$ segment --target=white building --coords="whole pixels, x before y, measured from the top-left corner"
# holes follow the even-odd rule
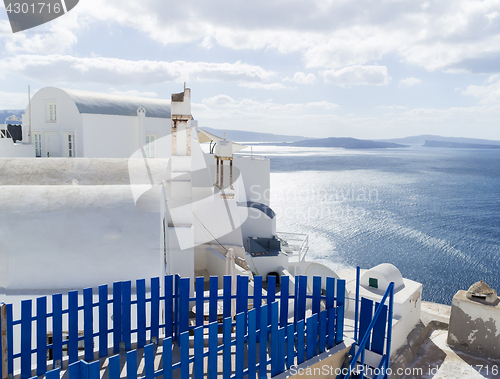
[[[22,143],[13,144],[13,140],[9,141],[11,146],[7,146],[7,140],[0,147],[0,156],[75,157],[104,158],[128,158],[138,149],[144,147],[144,156],[149,157],[167,157],[170,153],[170,146],[161,146],[160,139],[170,133],[170,101],[165,100],[114,95],[84,91],[45,87],[35,93],[23,116],[23,136]],[[31,154],[26,154],[26,147],[29,143],[33,144]]]

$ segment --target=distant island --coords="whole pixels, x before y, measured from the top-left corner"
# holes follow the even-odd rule
[[[438,141],[432,141],[426,140],[423,146],[425,147],[438,148],[460,148],[483,149],[500,149],[500,145],[486,144],[463,143],[454,142]]]
[[[369,149],[392,148],[403,148],[408,147],[407,145],[397,144],[398,143],[376,141],[368,140],[364,140],[352,138],[343,138],[329,137],[331,138],[319,139],[314,139],[289,143],[283,143],[280,145],[285,145],[301,147],[332,147],[350,149]]]

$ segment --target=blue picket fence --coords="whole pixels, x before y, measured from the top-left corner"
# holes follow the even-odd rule
[[[0,348],[8,364],[1,371],[13,377],[15,367],[20,366],[20,379],[44,375],[49,379],[59,378],[61,368],[68,367],[70,379],[99,379],[99,358],[111,356],[107,361],[110,379],[118,379],[120,375],[120,352],[126,352],[127,364],[127,378],[137,379],[137,349],[141,349],[145,363],[144,376],[149,379],[162,375],[166,378],[171,378],[175,370],[179,370],[181,378],[188,378],[192,369],[195,378],[202,378],[204,374],[204,358],[208,361],[208,378],[216,377],[219,370],[224,378],[267,377],[268,369],[273,377],[295,364],[311,358],[343,341],[345,281],[326,278],[326,290],[322,292],[320,277],[314,277],[312,295],[307,294],[307,276],[294,277],[295,286],[291,292],[291,277],[281,277],[280,292],[276,294],[276,278],[270,275],[265,292],[261,276],[254,277],[253,294],[249,294],[248,277],[238,277],[236,295],[231,295],[231,277],[223,277],[223,290],[219,293],[217,276],[210,278],[207,292],[203,278],[195,278],[195,297],[190,297],[190,279],[177,276],[165,276],[160,289],[160,278],[152,278],[147,289],[145,279],[136,281],[135,291],[129,281],[114,283],[111,289],[106,285],[84,289],[81,297],[77,291],[70,291],[65,299],[67,306],[63,308],[63,295],[59,294],[36,298],[36,312],[32,312],[32,300],[21,301],[21,318],[14,320],[12,304],[4,305],[2,309],[2,327],[6,332],[6,338]],[[154,366],[154,348],[162,345],[162,368]],[[20,340],[19,348],[14,351],[14,336]],[[306,318],[306,307],[312,306],[312,315]],[[235,303],[235,319],[231,314],[231,304]],[[222,367],[217,366],[218,356],[222,357]],[[231,365],[233,345],[235,365]],[[177,348],[181,352],[177,355],[171,353]],[[190,343],[195,348],[190,352]],[[197,312],[191,310],[195,304]]]

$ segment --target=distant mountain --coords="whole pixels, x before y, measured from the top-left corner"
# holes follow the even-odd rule
[[[329,137],[331,138],[319,139],[314,139],[302,141],[295,142],[287,144],[291,146],[306,147],[337,147],[349,149],[365,149],[388,148],[399,148],[408,147],[405,145],[395,143],[367,140],[363,140],[352,138],[341,138]]]
[[[500,145],[500,141],[481,139],[472,138],[454,137],[444,137],[436,135],[420,135],[418,136],[414,136],[402,138],[376,140],[378,141],[398,143],[406,144],[411,145],[417,145],[421,146],[425,144],[426,141],[435,141],[455,143],[483,144],[496,145]]]
[[[15,115],[20,118],[22,118],[22,116],[25,112],[25,110],[0,110],[0,125],[2,125],[5,123],[5,119],[10,116]]]
[[[301,136],[280,135],[269,133],[264,133],[247,131],[229,130],[223,130],[206,127],[200,127],[206,131],[220,137],[224,137],[225,132],[225,138],[232,141],[239,142],[292,142],[304,140],[309,138]]]
[[[432,141],[426,140],[423,147],[440,148],[461,148],[484,149],[500,149],[500,145],[485,144],[463,143],[452,142],[438,141]]]

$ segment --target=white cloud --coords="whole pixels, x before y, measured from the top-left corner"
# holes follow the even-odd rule
[[[389,83],[391,78],[389,76],[387,67],[383,66],[366,66],[356,65],[354,66],[345,67],[337,70],[333,69],[324,71],[323,76],[326,83],[330,83],[342,86],[357,85],[385,85]]]
[[[256,82],[274,77],[274,72],[266,70],[258,66],[246,64],[241,62],[226,63],[193,62],[179,61],[169,62],[144,60],[134,61],[114,58],[94,57],[87,57],[83,58],[65,55],[19,55],[15,57],[0,60],[0,75],[16,73],[39,80],[51,81],[55,84],[81,82],[105,83],[117,85],[130,84],[138,84],[142,85],[176,81],[202,82],[217,81]]]
[[[256,89],[275,90],[285,89],[290,88],[280,83],[271,83],[251,82],[243,82],[245,83],[240,83],[239,86],[251,89]]]
[[[421,81],[420,79],[412,77],[407,77],[409,78],[402,79],[399,81],[400,85],[409,87],[420,83]]]
[[[27,105],[28,101],[28,96],[27,92],[25,93],[16,93],[0,91],[0,99],[1,109],[25,109]]]
[[[134,90],[121,91],[114,88],[110,88],[109,93],[120,95],[136,97],[144,97],[155,98],[159,95],[155,92],[142,91]]]
[[[314,74],[310,73],[306,74],[302,72],[296,72],[293,77],[294,78],[287,77],[283,79],[283,81],[290,82],[294,82],[298,84],[312,84],[316,81],[316,77]]]
[[[309,108],[322,108],[328,110],[332,110],[340,108],[340,107],[338,104],[332,103],[325,101],[321,101],[319,102],[310,102],[306,104],[306,107]]]
[[[487,83],[491,83],[486,85],[481,86],[477,85],[472,85],[468,86],[466,90],[462,92],[463,95],[467,95],[472,96],[478,98],[480,102],[484,104],[491,103],[500,103],[500,75],[493,75],[488,79]]]

